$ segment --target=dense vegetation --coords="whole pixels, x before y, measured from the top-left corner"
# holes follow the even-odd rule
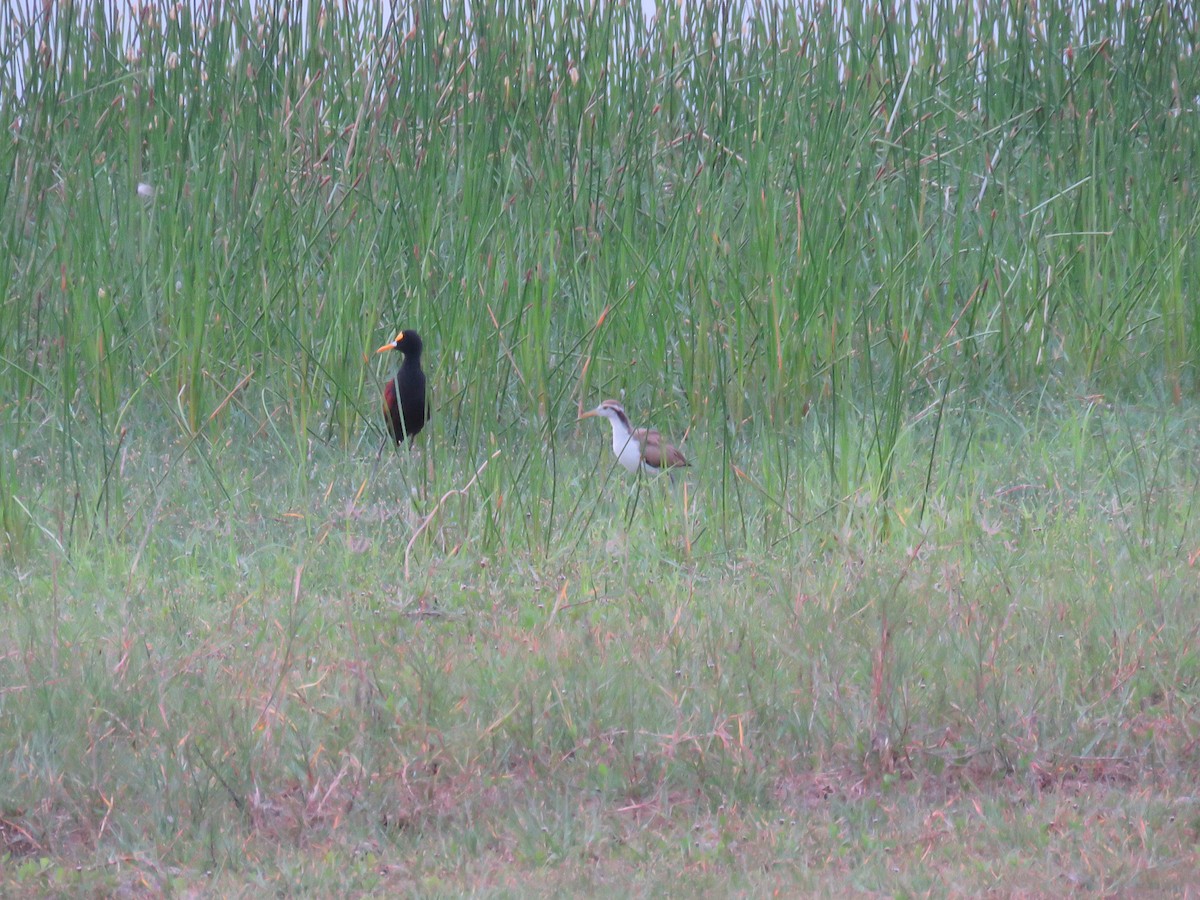
[[[1195,11],[1185,5],[1089,4],[1087,10],[938,2],[892,10],[665,3],[654,21],[627,3],[374,6],[108,3],[15,7],[0,29],[0,573],[7,632],[0,645],[0,849],[14,861],[8,886],[186,889],[210,877],[315,890],[664,889],[684,871],[712,889],[960,890],[1055,883],[1172,889],[1195,868],[1197,705],[1200,292]],[[396,361],[370,354],[402,326],[423,332],[436,414],[414,451],[384,452],[378,390]],[[574,417],[609,395],[680,440],[697,465],[674,487],[614,471],[606,428]],[[1041,847],[1032,869],[1010,849]]]

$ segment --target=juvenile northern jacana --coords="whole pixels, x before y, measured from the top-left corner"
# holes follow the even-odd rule
[[[397,444],[418,434],[431,416],[427,401],[426,377],[421,367],[423,344],[418,332],[402,329],[393,341],[377,349],[377,353],[395,350],[403,354],[403,361],[392,378],[386,383],[384,391],[384,407],[389,432]]]
[[[615,400],[605,400],[596,408],[582,414],[579,419],[595,416],[601,416],[609,420],[612,428],[613,451],[621,465],[632,474],[640,469],[647,472],[657,472],[667,469],[690,465],[681,452],[673,445],[663,442],[658,430],[643,428],[633,429],[622,405]]]

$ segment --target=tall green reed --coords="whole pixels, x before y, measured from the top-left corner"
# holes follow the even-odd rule
[[[799,454],[777,472],[819,463],[824,500],[837,502],[863,487],[887,500],[899,442],[929,404],[1086,381],[1097,390],[1141,391],[1144,373],[1177,400],[1193,389],[1197,319],[1183,299],[1194,292],[1193,116],[1181,86],[1194,82],[1190,36],[1169,8],[1143,18],[1105,7],[1074,23],[1060,11],[1005,6],[795,11],[755,6],[666,7],[652,24],[637,6],[570,4],[554,13],[520,4],[423,7],[398,18],[373,8],[258,9],[236,2],[203,9],[151,5],[134,21],[121,5],[24,10],[3,31],[3,110],[13,139],[3,146],[3,391],[13,402],[0,426],[12,447],[49,446],[80,502],[59,499],[59,519],[85,514],[92,530],[123,505],[114,459],[131,441],[174,441],[218,478],[220,458],[242,440],[287,439],[289,464],[301,472],[314,441],[361,449],[381,437],[375,394],[390,365],[369,353],[399,326],[424,330],[439,411],[429,439],[459,448],[463,474],[503,446],[494,474],[518,485],[510,494],[532,541],[548,547],[556,530],[556,497],[578,469],[557,465],[576,410],[615,393],[718,461],[722,515],[750,516],[732,488],[776,433]],[[787,476],[770,490],[785,493],[801,482]]]

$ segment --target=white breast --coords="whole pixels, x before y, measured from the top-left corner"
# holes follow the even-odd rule
[[[631,473],[635,473],[643,464],[640,445],[636,439],[622,425],[619,421],[613,420],[613,451],[622,466]]]

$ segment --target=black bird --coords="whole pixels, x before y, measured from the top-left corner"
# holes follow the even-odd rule
[[[418,434],[430,417],[427,395],[426,378],[421,366],[423,343],[418,333],[410,330],[401,330],[393,341],[377,349],[377,354],[394,349],[403,354],[403,361],[393,377],[386,383],[384,391],[384,407],[389,432],[397,444]]]

